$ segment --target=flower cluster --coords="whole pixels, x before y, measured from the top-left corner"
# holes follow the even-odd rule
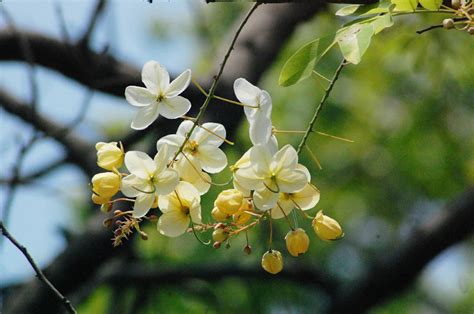
[[[234,82],[234,91],[238,102],[220,97],[218,99],[243,106],[245,115],[249,123],[249,136],[253,146],[230,167],[233,186],[220,192],[214,202],[214,207],[210,210],[213,221],[203,222],[201,212],[201,196],[207,193],[211,186],[222,186],[212,181],[211,175],[222,172],[228,165],[227,157],[220,147],[225,142],[229,143],[224,126],[218,123],[200,123],[200,115],[194,118],[185,116],[191,107],[190,101],[180,95],[191,83],[191,71],[187,70],[171,82],[168,72],[157,61],[149,61],[143,66],[142,79],[145,87],[130,86],[125,89],[126,101],[139,108],[131,124],[132,129],[141,130],[147,128],[161,115],[168,119],[183,119],[175,134],[166,135],[156,141],[156,154],[152,156],[140,151],[125,151],[121,143],[96,143],[98,166],[108,171],[94,175],[92,179],[92,202],[102,205],[103,212],[113,211],[113,216],[104,221],[106,225],[116,224],[114,244],[118,245],[136,230],[143,238],[149,237],[139,228],[144,219],[156,223],[158,232],[165,236],[176,237],[188,232],[193,232],[197,239],[201,241],[198,234],[211,231],[215,249],[224,244],[229,247],[231,239],[266,221],[271,224],[273,220],[286,218],[290,229],[285,239],[289,253],[293,256],[304,254],[309,248],[309,237],[303,229],[294,227],[289,216],[295,220],[298,213],[312,220],[314,231],[322,240],[335,240],[344,236],[338,222],[319,211],[314,218],[305,212],[316,206],[320,198],[320,192],[311,182],[311,175],[307,168],[298,162],[298,153],[290,144],[279,148],[271,121],[272,101],[269,93],[240,78]],[[270,227],[270,248],[262,257],[262,267],[274,275],[283,269],[282,254],[271,248],[272,236]],[[111,209],[118,202],[131,205],[129,209]],[[244,248],[245,253],[251,254],[249,240]],[[206,97],[217,97],[206,93]]]

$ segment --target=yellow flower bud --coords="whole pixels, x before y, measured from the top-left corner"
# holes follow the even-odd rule
[[[226,240],[228,236],[228,232],[221,228],[219,228],[213,231],[212,237],[215,242],[222,242]]]
[[[238,211],[242,204],[243,198],[243,194],[239,190],[233,189],[229,189],[221,192],[216,199],[215,204],[219,209],[222,212],[226,214],[231,215]]]
[[[151,207],[152,208],[158,208],[158,196],[155,196],[154,201]]]
[[[98,166],[104,169],[109,170],[117,169],[121,167],[123,163],[124,157],[124,152],[122,146],[118,147],[116,142],[104,143],[106,142],[99,142],[95,145],[97,152],[97,162]]]
[[[220,211],[218,207],[214,207],[211,212],[211,214],[214,220],[218,222],[222,222],[229,218],[229,215],[226,214],[221,211]]]
[[[93,203],[98,205],[102,205],[107,203],[110,199],[110,197],[106,197],[104,198],[97,195],[93,193],[91,198]]]
[[[334,219],[328,216],[324,215],[321,209],[317,214],[312,223],[313,228],[316,234],[323,240],[336,240],[340,238],[344,235],[341,227],[338,222]]]
[[[121,182],[120,177],[118,174],[111,172],[105,172],[103,173],[99,173],[93,176],[92,181],[93,191],[96,197],[93,196],[93,202],[95,198],[98,202],[100,198],[102,200],[105,199],[109,199],[113,196],[119,191]]]
[[[283,268],[283,261],[282,256],[280,252],[276,250],[268,250],[262,257],[262,261],[261,263],[264,270],[272,274],[276,274],[280,272]]]
[[[299,228],[295,230],[290,230],[285,237],[287,248],[290,254],[293,256],[297,257],[303,254],[308,250],[310,241],[309,238],[304,229]]]
[[[240,210],[236,212],[233,216],[233,218],[234,222],[238,225],[242,225],[248,222],[252,216],[252,215],[247,212],[246,213],[246,209],[240,209]]]

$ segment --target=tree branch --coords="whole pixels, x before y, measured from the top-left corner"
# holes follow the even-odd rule
[[[423,268],[437,255],[450,246],[462,241],[474,233],[474,188],[470,188],[465,193],[448,205],[444,211],[433,220],[412,233],[407,242],[388,256],[379,260],[369,267],[369,271],[359,279],[335,294],[337,297],[331,305],[329,313],[363,313],[373,306],[402,291],[411,285]]]
[[[63,145],[67,152],[68,160],[79,166],[86,174],[91,175],[96,171],[97,167],[95,163],[94,147],[90,144],[75,134],[68,131],[65,127],[38,114],[34,115],[31,107],[23,103],[7,93],[6,91],[0,88],[0,106],[6,111],[18,117],[28,123],[32,124],[32,126],[46,135],[51,137]]]
[[[49,290],[55,295],[58,300],[62,302],[64,306],[69,313],[77,313],[71,303],[47,278],[38,266],[26,248],[17,241],[9,232],[4,225],[2,221],[0,221],[0,231],[4,237],[8,239],[25,257],[34,270],[39,280],[45,283]]]

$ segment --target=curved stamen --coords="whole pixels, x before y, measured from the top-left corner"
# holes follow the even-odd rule
[[[142,193],[149,194],[154,194],[156,192],[156,188],[155,185],[152,185],[153,189],[152,191],[145,191],[138,188],[134,186],[132,186],[132,188]]]

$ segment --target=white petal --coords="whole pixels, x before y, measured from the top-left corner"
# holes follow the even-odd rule
[[[193,223],[198,223],[198,224],[202,223],[201,211],[201,207],[199,203],[198,202],[194,202],[190,208],[190,215]]]
[[[162,234],[169,237],[176,237],[185,233],[190,223],[190,219],[188,215],[186,215],[179,211],[171,211],[163,214],[159,219],[157,225],[158,231]]]
[[[295,207],[291,200],[284,200],[281,198],[277,201],[277,205],[271,210],[271,217],[274,219],[279,219],[289,215],[294,208]]]
[[[149,183],[149,181],[147,180],[142,179],[133,174],[132,174],[125,176],[121,181],[121,190],[124,195],[128,197],[136,197],[138,194],[143,193],[139,191],[152,191],[153,189]]]
[[[254,169],[251,167],[247,167],[249,168],[244,168],[240,169],[235,172],[234,173],[234,179],[237,180],[238,184],[242,186],[244,189],[253,190],[254,190],[262,184],[262,178],[256,175]]]
[[[150,176],[154,174],[156,167],[154,161],[145,153],[138,151],[130,151],[125,154],[125,164],[129,172],[144,180],[148,180]]]
[[[248,82],[247,80],[242,78],[237,78],[234,83],[234,91],[237,98],[241,103],[252,106],[256,106],[258,103],[258,98],[261,92],[261,90],[257,87]]]
[[[266,91],[262,90],[260,94],[259,94],[257,98],[257,103],[254,105],[258,108],[247,107],[244,107],[244,112],[248,120],[251,121],[257,116],[255,115],[261,115],[265,117],[270,119],[271,118],[272,106],[272,102],[270,94]]]
[[[165,68],[161,66],[158,62],[152,60],[147,62],[143,67],[142,72],[142,80],[148,90],[157,95],[165,91],[169,84],[170,79],[169,74]]]
[[[160,173],[156,175],[155,179],[154,184],[156,188],[156,193],[159,195],[166,195],[170,193],[175,189],[179,182],[179,175],[177,171],[172,169],[166,169]]]
[[[137,196],[133,209],[133,217],[138,218],[145,216],[151,207],[155,198],[155,194],[153,193],[147,194],[149,193],[141,193]]]
[[[193,122],[189,120],[184,120],[179,126],[177,130],[176,134],[183,137],[183,138],[186,137],[187,133],[190,131],[194,124]],[[192,135],[190,139],[194,139],[194,137]]]
[[[198,127],[195,131],[195,135],[194,140],[200,145],[213,145],[217,147],[222,144],[226,136],[226,131],[223,125],[218,123],[203,123],[202,127]]]
[[[311,180],[311,175],[309,171],[305,166],[301,164],[297,164],[296,167],[296,169],[300,170],[304,172],[307,178],[307,181],[310,182]]]
[[[181,205],[180,201],[177,197],[175,192],[173,191],[167,195],[161,196],[158,199],[158,206],[160,210],[162,213],[166,213],[174,211],[180,211],[181,209]]]
[[[147,106],[151,104],[155,103],[157,96],[153,94],[147,89],[142,87],[132,86],[128,86],[125,90],[125,97],[128,103],[134,106],[141,107]]]
[[[201,163],[202,169],[210,173],[217,173],[223,170],[227,165],[227,158],[224,152],[220,149],[214,146],[210,145],[200,145],[198,148],[198,152],[197,156]]]
[[[171,159],[178,150],[180,146],[181,146],[185,139],[183,136],[178,135],[174,134],[164,136],[157,141],[157,151],[160,151],[163,146],[166,145],[168,146],[168,154],[170,158]]]
[[[155,176],[159,175],[167,166],[169,161],[172,157],[170,155],[169,150],[169,146],[166,144],[160,145],[160,148],[159,148],[157,153],[154,158],[155,168]]]
[[[198,174],[195,170],[191,171],[184,171],[180,173],[181,179],[184,181],[191,183],[198,191],[200,195],[202,195],[208,192],[210,188],[212,180],[210,176],[206,173],[202,171],[201,170]]]
[[[290,193],[296,192],[302,190],[307,183],[307,178],[304,172],[300,170],[283,169],[279,173],[276,179],[277,184],[281,192]]]
[[[275,207],[279,197],[279,193],[275,193],[264,187],[254,192],[253,196],[253,200],[256,207],[260,210],[268,210],[274,207]]]
[[[187,182],[181,180],[175,190],[181,199],[181,200],[187,202],[189,207],[193,202],[197,202],[200,203],[200,197],[199,193],[195,187],[191,184]]]
[[[273,157],[269,148],[269,145],[257,145],[252,147],[250,151],[250,158],[252,166],[257,176],[264,177],[270,176],[270,168]]]
[[[131,124],[131,128],[137,130],[142,130],[146,128],[150,125],[157,119],[159,115],[159,111],[158,109],[159,107],[157,103],[155,103],[148,106],[144,107],[143,107],[137,112]]]
[[[273,157],[273,155],[275,155],[278,150],[278,143],[277,139],[275,135],[272,135],[267,145]]]
[[[272,134],[272,123],[270,119],[262,115],[258,114],[255,119],[250,123],[249,132],[249,136],[251,141],[253,145],[266,144],[268,143]]]
[[[242,192],[244,196],[250,196],[251,192],[251,190],[243,187],[239,182],[237,178],[234,177],[233,184],[234,188]]]
[[[187,174],[194,175],[202,171],[201,163],[199,159],[195,156],[191,154],[183,152],[177,162],[174,163],[174,168],[179,172],[180,176],[181,176],[186,173]],[[182,157],[186,155],[186,158]]]
[[[307,183],[305,187],[302,190],[291,195],[291,197],[296,204],[303,210],[307,210],[311,209],[316,206],[320,199],[320,193],[318,189],[313,185],[311,183]]]
[[[291,169],[289,170],[295,169],[298,161],[298,156],[296,151],[291,145],[287,144],[277,152],[274,156],[271,166],[271,171],[275,173],[279,173],[283,169]]]
[[[174,97],[180,94],[189,86],[191,79],[191,70],[188,69],[182,73],[174,80],[170,83],[165,92],[166,99],[167,98],[169,98]]]
[[[163,99],[163,101],[159,103],[159,113],[168,119],[175,119],[187,113],[191,109],[191,104],[189,100],[185,98],[180,96],[175,96],[177,97]]]

